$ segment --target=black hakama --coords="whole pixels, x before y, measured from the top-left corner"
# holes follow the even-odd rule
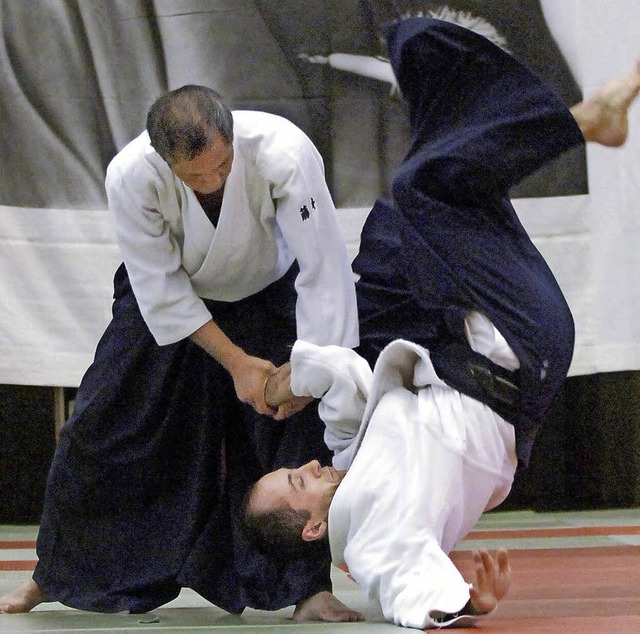
[[[508,196],[509,188],[543,164],[584,140],[570,112],[555,94],[526,66],[481,36],[450,23],[426,18],[408,18],[393,25],[387,34],[390,58],[410,115],[413,135],[411,147],[392,184],[392,200],[378,200],[366,221],[354,270],[359,274],[358,297],[361,332],[361,354],[373,362],[386,343],[400,336],[429,348],[438,373],[451,386],[488,404],[516,426],[518,456],[524,465],[528,461],[533,440],[565,378],[573,353],[574,327],[572,316],[555,278],[518,219]],[[519,358],[521,366],[517,372],[504,371],[471,350],[464,336],[464,315],[470,311],[480,311],[492,321]]]
[[[324,428],[313,405],[284,423],[259,415],[237,400],[230,375],[215,361],[189,339],[158,347],[142,318],[123,265],[116,273],[113,318],[98,346],[95,357],[78,390],[74,413],[63,429],[50,473],[37,547],[39,561],[33,578],[50,598],[79,609],[104,612],[151,610],[175,598],[185,585],[229,612],[241,612],[246,606],[278,610],[330,586],[328,551],[325,559],[275,565],[253,551],[243,538],[239,517],[242,496],[249,485],[266,472],[284,465],[295,466],[317,457],[326,463],[331,458],[323,442]],[[296,336],[294,279],[297,273],[296,265],[285,277],[254,296],[234,303],[206,302],[218,326],[249,354],[272,360],[277,365],[286,361]]]

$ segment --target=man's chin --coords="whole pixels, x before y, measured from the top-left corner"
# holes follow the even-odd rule
[[[343,471],[337,470],[332,467],[331,469],[334,480],[335,481],[339,484],[345,476],[347,471]]]

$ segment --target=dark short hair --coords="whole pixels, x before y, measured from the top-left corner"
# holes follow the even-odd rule
[[[164,95],[154,102],[147,115],[147,129],[152,145],[156,151],[167,163],[172,164],[179,160],[185,159],[190,160],[204,151],[219,133],[228,144],[233,143],[233,119],[231,111],[217,92],[205,86],[193,85],[186,85]]]
[[[258,552],[274,560],[290,560],[319,555],[321,551],[326,549],[326,537],[313,541],[305,541],[302,537],[302,531],[310,517],[309,510],[295,510],[285,505],[266,512],[256,512],[251,509],[251,497],[256,488],[256,482],[244,496],[242,507],[242,523],[245,534],[252,545]]]

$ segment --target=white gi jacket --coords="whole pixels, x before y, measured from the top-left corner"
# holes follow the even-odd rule
[[[353,275],[333,203],[325,181],[322,159],[308,137],[290,121],[271,114],[249,111],[234,111],[234,161],[226,184],[218,226],[211,225],[193,191],[183,183],[151,146],[147,131],[128,144],[113,160],[107,170],[106,191],[115,226],[118,242],[142,316],[159,345],[171,344],[192,334],[212,317],[200,297],[232,302],[254,294],[281,277],[297,258],[301,270],[296,281],[297,298],[297,337],[320,344],[336,343],[350,348],[358,343],[357,314]]]
[[[399,625],[418,628],[450,626],[475,620],[470,616],[454,617],[441,624],[432,617],[459,612],[469,600],[469,588],[447,554],[473,528],[482,513],[503,501],[510,489],[517,464],[514,428],[486,406],[444,385],[435,373],[427,350],[407,341],[396,340],[381,353],[373,373],[355,352],[334,346],[320,347],[297,341],[292,351],[292,388],[295,393],[322,397],[320,412],[326,425],[325,441],[335,451],[334,468],[348,470],[332,501],[328,523],[332,558],[335,564],[347,564],[349,571],[369,600],[380,608],[386,619]],[[504,346],[498,345],[495,357],[505,356]]]

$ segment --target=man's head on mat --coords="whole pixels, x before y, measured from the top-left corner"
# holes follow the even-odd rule
[[[313,549],[316,543],[326,538],[329,507],[336,491],[346,472],[336,470],[331,467],[322,467],[316,459],[298,468],[283,468],[265,475],[252,487],[245,498],[243,513],[245,528],[251,540],[258,549],[268,555],[283,558],[289,558],[306,554]]]

